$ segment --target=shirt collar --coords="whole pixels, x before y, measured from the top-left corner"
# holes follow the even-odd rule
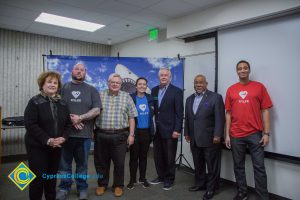
[[[109,89],[107,90],[108,96],[118,96],[120,92],[119,90],[117,94],[113,94]]]
[[[171,83],[167,84],[167,85],[163,87],[164,86],[159,85],[159,88],[160,90],[167,89],[170,84]]]
[[[198,97],[199,95],[199,97],[204,95],[205,94],[207,90],[204,90],[204,91],[200,93],[200,94],[196,92],[194,93],[195,97]]]

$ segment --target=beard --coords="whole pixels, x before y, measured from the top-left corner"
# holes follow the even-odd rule
[[[77,78],[76,76],[72,75],[72,78],[73,80],[83,82],[85,80],[85,76],[84,76],[81,78]]]

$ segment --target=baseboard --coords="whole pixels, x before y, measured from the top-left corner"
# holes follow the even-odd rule
[[[190,168],[185,165],[181,164],[176,164],[177,169],[180,170],[184,170],[185,172],[194,174],[194,170]],[[269,193],[270,197],[270,199],[275,200],[291,200],[291,199],[284,197],[271,193]],[[222,183],[230,185],[234,187],[236,186],[236,183],[233,181],[221,178],[220,177],[221,183]],[[250,193],[255,193],[255,188],[248,186],[248,191],[252,192]]]

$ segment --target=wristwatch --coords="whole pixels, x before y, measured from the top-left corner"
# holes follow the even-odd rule
[[[134,133],[130,133],[129,136],[135,137],[135,134]]]
[[[46,144],[49,146],[51,141],[51,138],[48,139]]]
[[[270,135],[269,131],[267,134],[267,132],[263,132],[263,135],[271,136]]]

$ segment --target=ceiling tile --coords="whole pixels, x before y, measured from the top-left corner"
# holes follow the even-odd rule
[[[82,9],[88,10],[92,10],[96,6],[101,3],[105,1],[106,0],[51,0],[57,2],[58,2],[62,4],[68,5]]]
[[[24,19],[31,20],[35,19],[38,15],[39,17],[40,12],[21,8],[15,6],[11,6],[3,4],[0,3],[0,12],[2,16],[13,17]]]
[[[156,4],[160,2],[161,1],[163,0],[120,0],[118,1],[122,2],[132,5],[143,8],[147,8],[148,7]]]
[[[20,19],[22,18],[9,17],[0,15],[0,24],[8,25],[13,27],[17,27],[20,28],[16,30],[23,31],[24,31],[26,27],[28,27],[32,22],[30,20]]]
[[[183,1],[194,5],[198,7],[203,9],[204,8],[205,8],[218,4],[224,3],[229,1],[233,1],[231,0],[208,0],[210,1],[204,0],[183,0]]]
[[[48,32],[53,33],[58,32],[59,28],[58,26],[50,25],[42,23],[34,22],[29,26],[27,27],[25,31],[31,31],[29,32],[37,31],[45,33]]]
[[[138,22],[135,22],[131,20],[128,20],[124,19],[110,25],[108,26],[115,29],[119,29],[125,31],[131,31],[140,33],[144,33],[148,31],[149,29],[154,28],[150,25]]]
[[[91,21],[89,22],[99,23],[104,25],[108,25],[114,22],[121,20],[123,18],[116,17],[94,12],[91,12],[87,13],[84,17],[83,15],[82,20]]]
[[[153,6],[149,7],[150,10],[156,12],[158,12],[165,15],[173,17],[178,17],[183,16],[190,13],[191,12],[195,11],[195,9],[197,9],[194,5],[184,2],[181,0],[164,0]]]
[[[114,1],[106,1],[102,3],[101,3],[96,7],[95,7],[94,11],[103,13],[109,15],[120,17],[125,17],[137,12],[141,10],[141,8],[136,6],[131,5],[120,2]]]
[[[164,23],[164,26],[159,28],[166,28],[167,20],[171,18],[170,17],[159,13],[156,13],[152,11],[146,10],[144,10],[140,12],[135,14],[128,17],[126,18],[133,21],[151,25],[157,27],[158,24],[163,25]]]

